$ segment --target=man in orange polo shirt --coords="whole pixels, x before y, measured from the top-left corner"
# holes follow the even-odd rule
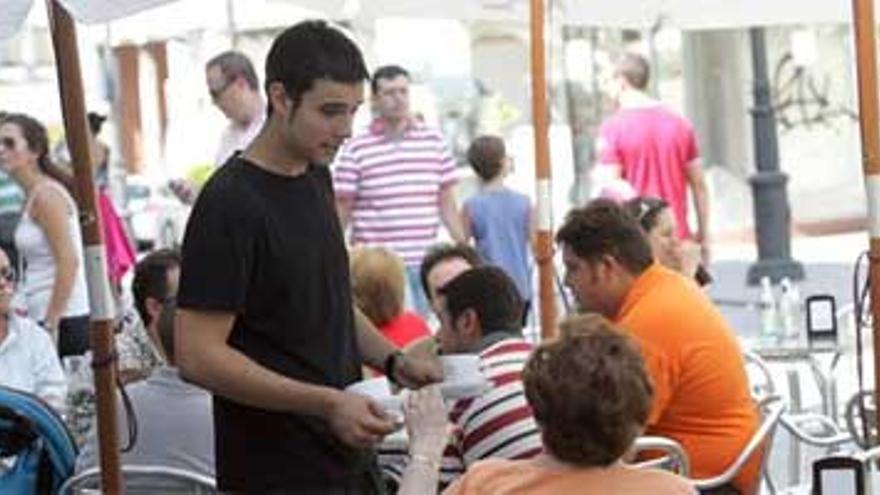
[[[655,389],[655,396],[647,426],[647,433],[673,438],[683,445],[690,458],[693,478],[705,478],[718,475],[731,465],[757,428],[759,421],[757,410],[750,395],[743,357],[734,333],[712,303],[693,281],[663,267],[654,261],[648,242],[636,221],[612,201],[597,199],[586,206],[571,211],[555,237],[562,247],[566,284],[573,292],[583,311],[599,312],[628,331],[639,343]],[[760,459],[756,455],[735,480],[732,486],[744,494],[755,493]]]

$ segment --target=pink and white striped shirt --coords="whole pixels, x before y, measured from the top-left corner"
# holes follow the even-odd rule
[[[428,247],[435,241],[440,221],[440,194],[442,189],[455,183],[455,163],[442,136],[438,131],[413,121],[400,138],[393,138],[386,134],[383,121],[375,119],[366,133],[353,137],[344,144],[334,164],[334,182],[336,197],[353,199],[352,214],[352,243],[361,245],[386,247],[401,256],[407,266],[418,266]]]

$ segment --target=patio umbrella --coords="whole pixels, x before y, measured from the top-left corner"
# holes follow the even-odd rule
[[[163,0],[47,0],[47,10],[55,55],[65,128],[74,170],[76,195],[81,214],[80,221],[83,234],[85,267],[90,303],[91,328],[90,337],[93,359],[100,459],[103,489],[109,493],[122,493],[119,459],[114,390],[116,375],[113,333],[113,300],[108,281],[105,249],[102,238],[101,219],[97,204],[91,170],[91,161],[80,66],[75,25],[68,8],[86,19],[98,21],[131,14],[170,1]],[[0,15],[0,39],[8,38],[18,31],[32,5],[32,0],[7,0]]]
[[[862,148],[862,161],[865,178],[868,205],[869,249],[869,274],[872,318],[874,351],[875,403],[880,404],[880,350],[880,129],[878,111],[878,94],[874,4],[869,0],[852,0],[857,60],[860,137]],[[880,426],[880,408],[876,408],[876,424]]]

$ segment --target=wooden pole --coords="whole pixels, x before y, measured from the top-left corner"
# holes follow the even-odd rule
[[[115,355],[112,324],[113,318],[113,300],[110,294],[105,252],[102,238],[101,219],[98,211],[92,172],[88,130],[75,24],[69,13],[55,0],[46,0],[53,43],[66,137],[73,163],[76,195],[80,213],[80,221],[84,243],[84,257],[91,312],[90,333],[97,407],[97,421],[103,493],[116,494],[122,493],[118,439],[117,434],[115,388],[116,378]]]
[[[541,337],[546,338],[555,335],[556,313],[554,282],[551,183],[546,75],[544,32],[544,23],[545,13],[543,0],[530,0],[531,66],[532,112],[534,131],[534,138],[536,177],[536,199],[537,241],[535,256],[539,274],[539,293]]]
[[[854,33],[856,43],[859,107],[859,118],[863,168],[865,177],[868,206],[868,221],[870,237],[869,250],[869,276],[871,283],[870,292],[873,329],[875,400],[880,403],[880,336],[880,127],[878,127],[878,93],[874,6],[872,0],[853,0]],[[880,407],[876,413],[877,424],[880,424]]]

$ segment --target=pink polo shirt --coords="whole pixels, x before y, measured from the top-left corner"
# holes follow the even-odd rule
[[[664,199],[669,203],[675,217],[680,238],[690,238],[691,234],[687,221],[687,182],[686,167],[699,156],[696,140],[691,124],[684,118],[661,105],[622,109],[603,123],[599,131],[597,147],[600,164],[620,164],[622,176],[640,196],[652,196]]]

